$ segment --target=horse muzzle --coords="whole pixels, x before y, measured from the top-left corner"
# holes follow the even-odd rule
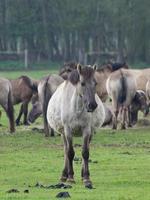
[[[93,103],[89,103],[87,106],[87,112],[93,112],[97,107],[97,103],[95,102]]]

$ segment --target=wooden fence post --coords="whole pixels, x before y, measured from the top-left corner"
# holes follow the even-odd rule
[[[25,68],[27,71],[28,67],[28,50],[26,48],[24,51],[24,60]]]

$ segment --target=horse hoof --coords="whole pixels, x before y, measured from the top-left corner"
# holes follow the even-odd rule
[[[85,188],[92,189],[93,189],[92,182],[89,180],[84,180],[84,182]]]
[[[132,127],[132,124],[128,124],[128,127]]]
[[[67,182],[71,184],[75,184],[75,180],[73,178],[69,178],[68,177]]]
[[[121,128],[121,130],[125,130],[126,129],[125,125],[122,125]]]
[[[24,125],[26,126],[30,126],[30,123],[29,122],[25,122]]]
[[[68,177],[62,176],[60,179],[61,182],[66,182],[67,178]]]
[[[112,129],[115,130],[118,128],[115,126],[113,126]]]

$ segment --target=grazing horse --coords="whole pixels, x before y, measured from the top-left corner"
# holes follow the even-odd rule
[[[39,99],[38,92],[34,94],[33,95],[31,101],[32,107],[28,115],[28,122],[30,123],[34,123],[37,118],[42,115],[42,105]]]
[[[51,98],[48,105],[47,115],[47,119],[50,126],[56,131],[62,134],[64,145],[65,161],[64,168],[62,172],[61,181],[66,181],[74,182],[73,160],[74,156],[74,152],[72,138],[73,134],[78,131],[82,134],[83,138],[82,155],[83,160],[82,163],[82,169],[81,173],[82,179],[86,187],[92,187],[92,184],[90,180],[90,176],[88,164],[89,156],[89,145],[95,128],[99,128],[104,123],[105,113],[103,105],[100,99],[96,93],[96,82],[94,76],[95,70],[95,66],[94,68],[87,66],[82,67],[79,63],[77,69],[72,71],[69,76],[67,80],[62,83],[57,89]]]
[[[15,130],[14,115],[13,105],[12,100],[12,90],[11,83],[9,82],[10,81],[4,78],[0,78],[0,105],[3,107],[7,114],[9,120],[10,128],[10,132],[14,132]]]
[[[24,119],[23,123],[24,125],[28,125],[27,117],[28,113],[28,105],[34,92],[38,91],[37,90],[37,82],[30,79],[29,77],[25,76],[18,77],[20,78],[10,80],[12,87],[13,101],[13,105],[15,105],[19,103],[22,103],[21,106],[18,117],[17,117],[16,121],[16,125],[19,125],[22,114],[24,114]]]
[[[112,104],[114,112],[113,121],[113,129],[116,129],[117,127],[117,121],[118,113],[120,112],[122,117],[121,122],[121,129],[125,129],[126,128],[125,124],[127,121],[127,115],[129,118],[129,107],[136,93],[136,82],[133,75],[127,70],[125,69],[121,69],[111,73],[111,74],[107,80],[106,85],[107,91],[112,100]],[[129,126],[130,124],[130,118],[129,120]]]
[[[46,116],[48,103],[51,97],[59,85],[64,81],[63,78],[58,75],[54,74],[52,75],[50,75],[41,79],[38,85],[38,93],[35,95],[34,96],[32,100],[32,109],[29,114],[28,118],[29,122],[34,122],[36,118],[37,118],[42,114],[43,114],[44,126],[45,137],[46,136],[50,136],[48,135],[54,136],[53,128],[52,130],[48,125],[47,118]]]
[[[148,105],[146,96],[145,92],[141,90],[137,90],[135,95],[130,105],[130,119],[131,125],[135,125],[137,123],[138,117],[138,111],[144,112],[143,113],[145,117],[148,114],[149,110],[149,105]]]

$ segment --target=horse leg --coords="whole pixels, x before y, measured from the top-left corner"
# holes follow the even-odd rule
[[[85,185],[85,187],[92,187],[92,182],[91,182],[89,177],[90,177],[89,167],[88,163],[89,159],[89,146],[91,138],[91,130],[87,129],[84,129],[83,132],[83,139],[82,154],[82,169],[81,174],[83,181]]]
[[[128,107],[127,117],[128,123],[128,127],[132,127],[131,118],[131,110],[129,105]]]
[[[74,178],[73,162],[74,157],[75,153],[73,148],[72,139],[72,135],[71,131],[69,127],[65,127],[64,130],[64,132],[67,144],[67,147],[66,152],[67,150],[66,157],[67,155],[66,163],[68,158],[68,176],[67,181],[73,183],[75,183]]]
[[[117,108],[114,112],[112,120],[113,125],[112,129],[117,129],[117,120],[118,114],[119,112]]]
[[[16,120],[16,125],[18,126],[20,122],[21,117],[23,113],[23,105],[22,103],[20,109],[19,114]]]
[[[44,119],[44,127],[45,137],[54,136],[54,131],[48,124],[47,119]]]
[[[23,124],[26,125],[30,125],[28,122],[27,118],[28,112],[28,103],[30,102],[25,102],[24,101],[23,106],[24,119]]]
[[[127,108],[125,107],[123,107],[122,116],[121,129],[126,129],[126,125],[125,124],[127,117]]]
[[[117,119],[119,111],[118,105],[116,99],[116,98],[113,94],[112,101],[112,106],[114,110],[114,111],[112,119],[112,125],[113,123],[112,129],[117,129]]]
[[[67,148],[67,141],[63,133],[62,138],[63,136],[64,148],[64,168],[62,172],[62,174],[60,179],[63,183],[64,182],[67,180],[68,176],[68,163]]]
[[[47,106],[45,110],[44,105],[43,106],[43,117],[44,125],[44,129],[45,137],[54,136],[54,130],[48,125],[47,116]]]
[[[14,115],[13,105],[12,102],[8,101],[8,104],[4,106],[3,107],[6,113],[9,120],[10,127],[10,131],[11,133],[15,132],[15,128]]]

